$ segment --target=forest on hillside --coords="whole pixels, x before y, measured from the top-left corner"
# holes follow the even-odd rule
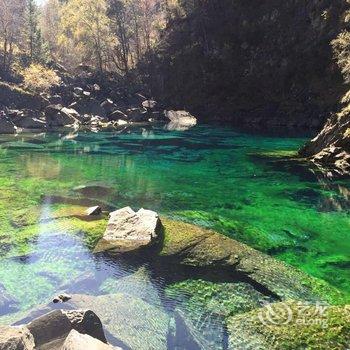
[[[263,118],[273,114],[282,116],[276,123],[302,124],[306,118],[308,125],[318,126],[323,123],[346,91],[340,71],[348,78],[349,64],[349,33],[347,29],[347,1],[311,1],[306,5],[301,1],[253,1],[249,4],[243,1],[225,0],[139,0],[49,0],[38,6],[34,0],[0,0],[0,75],[2,79],[19,82],[24,80],[27,87],[35,89],[35,84],[56,84],[57,80],[53,72],[44,72],[43,68],[55,68],[56,63],[71,71],[79,65],[91,66],[96,72],[130,76],[144,83],[157,98],[169,101],[176,107],[185,107],[210,119],[234,119],[233,114],[248,120],[254,115]],[[39,81],[40,75],[50,81]]]
[[[19,73],[27,68],[32,64],[49,65],[53,62],[60,63],[70,70],[81,64],[88,65],[101,72],[116,72],[120,74],[126,74],[139,63],[146,53],[151,51],[158,44],[161,33],[173,16],[177,16],[183,11],[183,6],[176,1],[166,0],[144,0],[140,1],[130,0],[49,0],[39,7],[34,0],[0,0],[0,20],[1,60],[0,71],[3,78]]]
[[[48,0],[39,5],[33,0],[0,0],[0,78],[36,93],[48,92],[53,87],[59,85],[65,72],[75,75],[78,68],[88,70],[104,81],[119,80],[148,96],[173,109],[184,109],[198,116],[201,121],[224,122],[253,129],[271,127],[319,131],[330,116],[340,111],[348,115],[350,63],[349,0],[295,1],[190,0]]]

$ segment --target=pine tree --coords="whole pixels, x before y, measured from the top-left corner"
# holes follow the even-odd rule
[[[39,26],[39,11],[38,7],[35,2],[35,0],[27,0],[26,16],[27,28],[27,38],[28,54],[30,63],[36,62],[37,63],[42,63],[46,60],[47,54],[47,49],[44,43],[40,27]]]

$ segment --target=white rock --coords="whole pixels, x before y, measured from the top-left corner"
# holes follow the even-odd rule
[[[97,245],[95,252],[107,250],[112,248],[115,250],[123,252],[133,250],[150,245],[158,237],[158,233],[160,226],[160,220],[158,214],[154,211],[142,209],[136,212],[129,207],[125,207],[111,213],[107,228],[102,239]]]

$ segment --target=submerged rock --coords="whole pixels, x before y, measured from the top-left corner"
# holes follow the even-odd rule
[[[114,252],[127,252],[151,245],[157,239],[161,226],[158,214],[155,212],[149,210],[141,209],[137,212],[133,211],[130,207],[126,207],[111,213],[107,228],[102,238],[98,243],[95,249],[95,252],[99,252],[113,249]]]
[[[175,349],[189,349],[194,350],[209,349],[213,349],[213,345],[208,343],[202,336],[199,331],[198,327],[196,327],[186,315],[180,310],[175,310],[174,315],[176,331],[173,345]]]
[[[108,279],[104,281],[100,289],[101,291],[111,293],[121,293],[139,298],[148,303],[154,305],[161,306],[161,299],[157,289],[153,284],[150,278],[148,269],[144,266],[139,268],[136,272],[130,275],[115,280],[115,278]]]
[[[350,318],[349,308],[342,306],[319,306],[303,304],[294,301],[290,301],[286,303],[281,303],[271,304],[263,308],[254,310],[250,312],[232,317],[228,320],[229,343],[228,349],[232,350],[241,349],[266,349],[277,350],[284,349],[288,350],[307,349],[322,349],[326,350],[330,349],[339,350],[346,349],[350,341]]]
[[[5,287],[0,283],[0,315],[5,314],[9,312],[13,312],[17,310],[17,305],[18,303],[16,299],[14,298],[7,292]]]
[[[87,197],[92,198],[103,198],[109,196],[114,190],[113,188],[107,185],[98,183],[92,183],[88,184],[79,186],[73,188],[73,191]]]
[[[344,299],[344,295],[336,289],[331,287],[325,282],[309,276],[302,272],[252,248],[244,244],[224,236],[214,231],[201,228],[193,225],[162,218],[162,222],[164,229],[164,244],[159,256],[169,259],[172,263],[209,268],[217,268],[230,274],[232,279],[243,280],[265,295],[276,300],[298,299],[313,302],[324,300],[331,302],[337,302]]]
[[[117,342],[123,347],[141,350],[157,349],[158,350],[167,349],[167,342],[169,330],[169,324],[170,320],[168,315],[160,309],[147,303],[139,298],[121,293],[96,296],[80,295],[73,295],[71,300],[66,304],[74,308],[88,308],[98,314],[107,332],[106,335],[109,341]]]

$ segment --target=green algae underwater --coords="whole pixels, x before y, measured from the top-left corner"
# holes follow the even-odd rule
[[[186,131],[170,131],[154,127],[127,129],[123,133],[27,134],[12,136],[0,135],[0,284],[17,300],[20,310],[26,310],[42,302],[83,274],[93,272],[96,279],[103,272],[105,279],[117,279],[135,269],[124,263],[116,269],[100,257],[96,258],[91,251],[103,232],[107,222],[107,215],[95,221],[83,219],[84,209],[97,204],[107,211],[128,205],[136,209],[142,207],[158,211],[161,215],[213,229],[271,255],[325,281],[350,296],[350,216],[350,180],[327,180],[309,165],[294,158],[298,149],[306,140],[301,138],[284,138],[250,135],[225,128],[210,126],[199,126]],[[166,294],[172,295],[179,290],[185,290],[185,294],[190,294],[190,289],[205,283],[210,297],[225,286],[189,280],[169,287]],[[106,282],[98,286],[100,292],[113,291]]]

